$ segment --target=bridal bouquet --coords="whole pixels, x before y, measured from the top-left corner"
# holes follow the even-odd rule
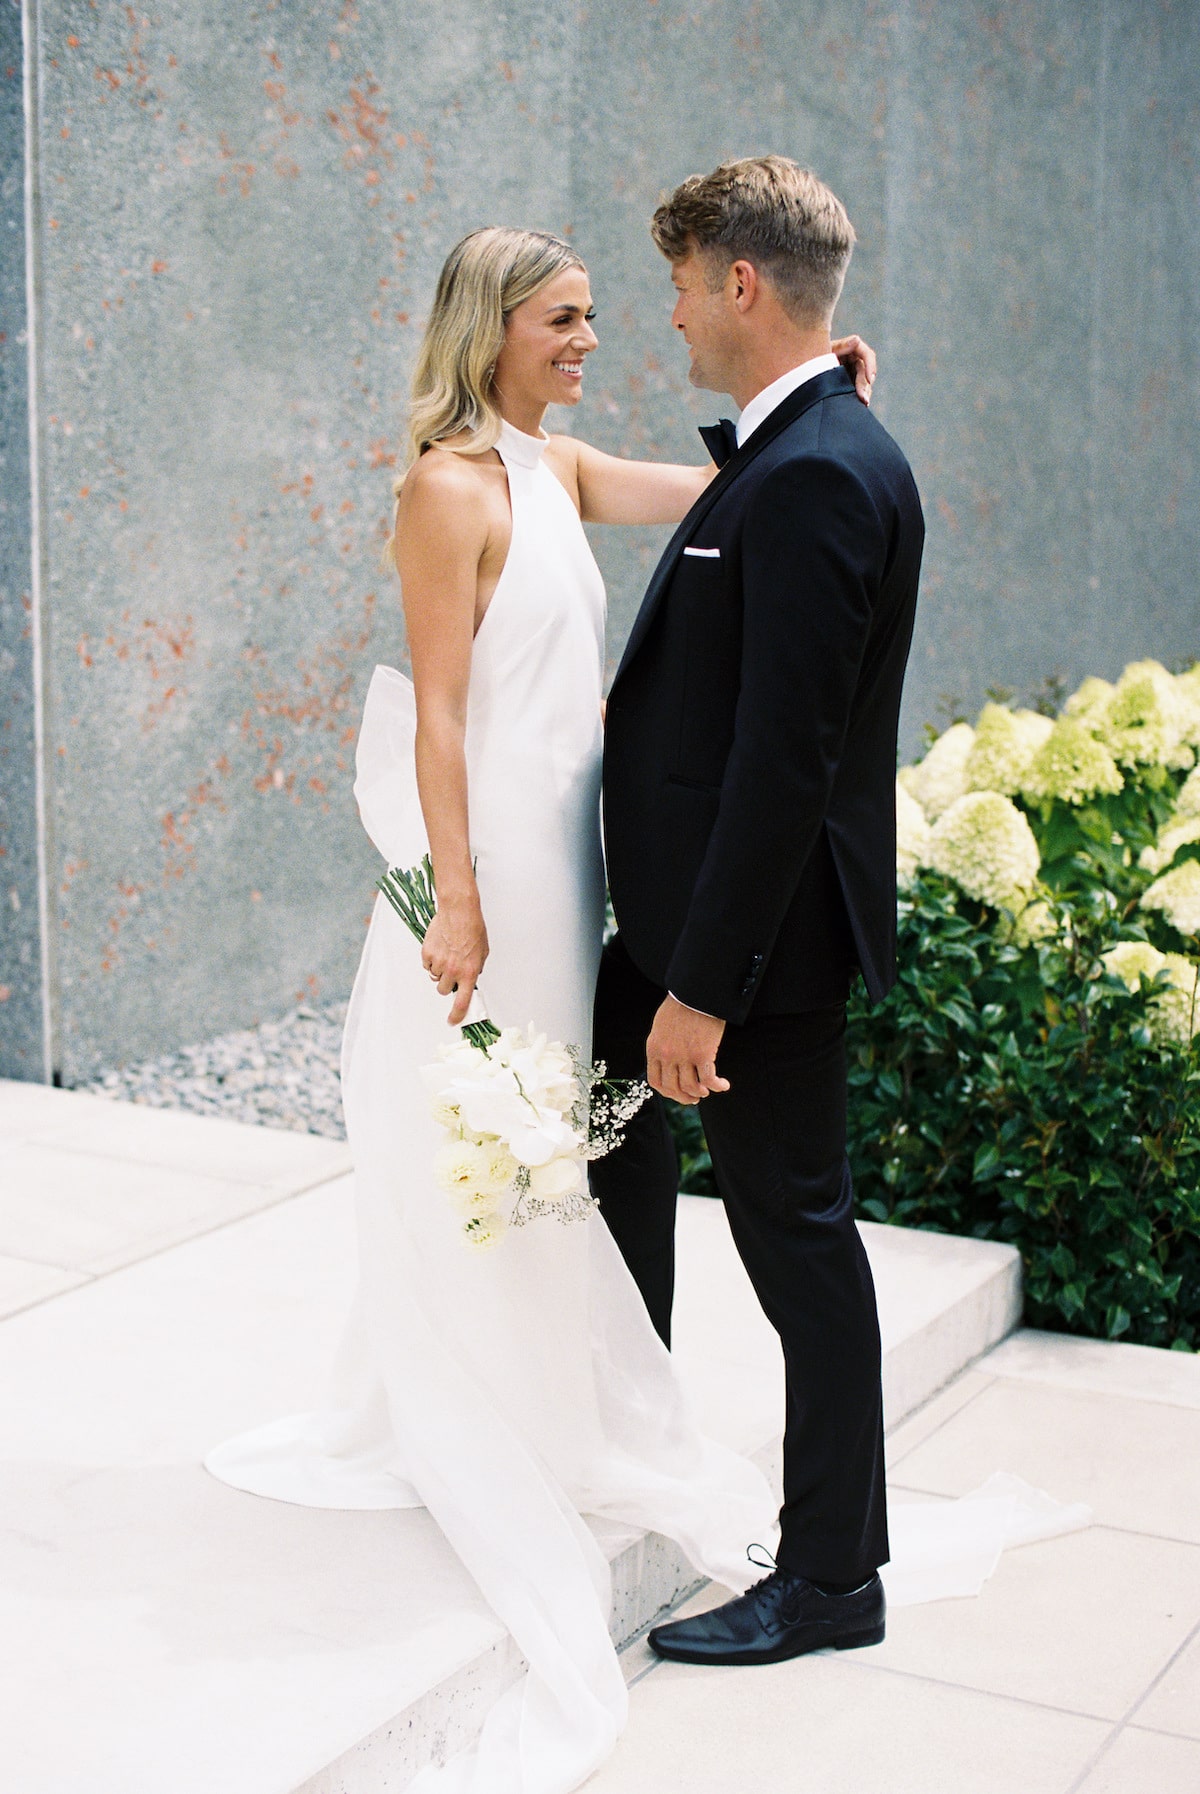
[[[587,1218],[594,1207],[582,1169],[583,1163],[604,1156],[622,1142],[624,1126],[651,1094],[644,1083],[608,1079],[604,1065],[586,1062],[577,1048],[549,1040],[534,1029],[500,1028],[487,1019],[464,1025],[459,1041],[443,1049],[436,1062],[422,1069],[435,1118],[448,1137],[435,1158],[434,1175],[463,1217],[463,1233],[469,1245],[481,1249],[495,1244],[509,1228],[543,1216],[566,1222]],[[407,871],[392,868],[376,883],[417,941],[423,941],[436,910],[432,865],[427,855],[420,866]]]

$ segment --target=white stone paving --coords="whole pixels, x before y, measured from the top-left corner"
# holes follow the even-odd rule
[[[1198,1794],[1200,1767],[1200,1357],[1026,1332],[1006,1340],[890,1434],[888,1455],[893,1496],[960,1493],[999,1465],[1063,1497],[1091,1501],[1098,1519],[1087,1531],[1007,1552],[980,1597],[897,1610],[882,1647],[853,1654],[824,1653],[771,1669],[707,1670],[659,1663],[641,1642],[624,1655],[632,1687],[631,1721],[615,1757],[587,1784],[588,1794],[732,1794],[733,1790],[779,1790],[781,1794]],[[709,1589],[688,1604],[688,1610],[711,1606],[719,1592]]]
[[[518,1664],[503,1633],[424,1514],[325,1514],[242,1497],[205,1477],[198,1460],[211,1441],[310,1400],[329,1361],[353,1283],[352,1184],[339,1143],[0,1083],[0,1310],[0,1384],[5,1542],[0,1549],[0,1680],[8,1698],[3,1786],[28,1794],[394,1794],[425,1754],[459,1744]],[[754,1672],[654,1668],[642,1642],[625,1656],[635,1687],[631,1730],[592,1785],[598,1794],[770,1790],[812,1794],[1068,1794],[1120,1788],[1113,1774],[1154,1772],[1127,1794],[1200,1786],[1168,1778],[1200,1751],[1200,1542],[1186,1483],[1200,1425],[1197,1360],[1021,1334],[925,1400],[1012,1325],[1017,1291],[1012,1254],[983,1244],[867,1227],[885,1335],[892,1473],[897,1489],[952,1495],[1000,1466],[1099,1512],[1092,1531],[1009,1554],[981,1600],[900,1611],[881,1650]],[[735,1259],[719,1204],[682,1203],[677,1353],[708,1427],[744,1449],[770,1448],[783,1388],[776,1344]],[[629,1622],[638,1593],[669,1600],[680,1570],[654,1541],[609,1537]]]

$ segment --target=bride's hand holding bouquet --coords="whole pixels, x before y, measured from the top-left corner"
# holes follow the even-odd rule
[[[439,902],[429,855],[416,868],[390,868],[376,885],[422,947],[422,961],[443,995],[457,994],[449,1019],[461,1028],[461,1039],[422,1070],[435,1119],[447,1137],[434,1163],[434,1176],[462,1216],[465,1241],[476,1249],[494,1245],[510,1228],[544,1216],[564,1222],[589,1218],[595,1205],[586,1184],[583,1165],[612,1151],[623,1139],[625,1125],[651,1094],[644,1082],[608,1079],[604,1063],[591,1064],[577,1047],[550,1040],[531,1023],[528,1029],[499,1028],[489,1018],[465,1022],[488,947],[479,902],[446,908]]]
[[[465,1019],[489,951],[488,937],[477,889],[472,878],[470,888],[458,894],[441,897],[422,942],[422,962],[441,996],[455,996],[448,1017],[449,1026],[460,1026]]]

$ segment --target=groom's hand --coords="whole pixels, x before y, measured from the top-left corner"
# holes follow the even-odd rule
[[[723,1020],[705,1015],[668,996],[658,1009],[647,1043],[647,1082],[660,1094],[684,1105],[693,1105],[709,1094],[729,1090],[729,1081],[716,1075],[716,1056],[726,1025]]]

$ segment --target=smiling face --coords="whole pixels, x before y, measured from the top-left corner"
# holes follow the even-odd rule
[[[598,344],[590,322],[593,312],[588,276],[583,269],[571,268],[562,271],[508,315],[503,347],[497,359],[493,384],[503,414],[517,427],[532,431],[528,420],[551,404],[576,404],[581,396],[584,359]]]
[[[682,333],[690,351],[689,381],[700,389],[730,393],[731,364],[737,352],[737,313],[729,288],[734,270],[715,269],[710,259],[694,250],[672,263],[672,280],[677,292],[671,323]],[[722,275],[714,287],[714,274]]]

